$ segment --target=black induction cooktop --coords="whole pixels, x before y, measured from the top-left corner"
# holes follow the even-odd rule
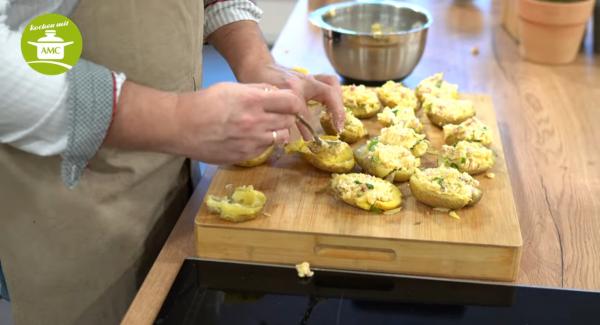
[[[313,278],[299,279],[294,268],[278,266],[243,264],[195,259],[188,259],[184,263],[155,322],[162,325],[171,324],[183,325],[194,324],[254,324],[258,325],[297,324],[431,324],[439,325],[454,324],[600,324],[600,293],[571,290],[490,284],[388,275],[317,269]]]

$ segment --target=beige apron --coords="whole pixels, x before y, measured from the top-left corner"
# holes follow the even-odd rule
[[[189,196],[189,171],[184,159],[166,155],[102,149],[90,163],[79,185],[73,190],[66,189],[60,178],[59,157],[38,157],[0,144],[0,256],[7,280],[16,324],[115,324],[119,322]],[[84,43],[83,57],[117,71],[124,71],[130,80],[164,90],[187,91],[193,88],[193,80],[200,81],[203,28],[203,0],[83,0],[71,16],[82,32]]]

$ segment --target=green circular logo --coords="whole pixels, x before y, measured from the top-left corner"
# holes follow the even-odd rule
[[[76,64],[80,57],[82,50],[82,36],[77,26],[68,18],[62,15],[56,14],[45,14],[35,18],[26,26],[21,39],[21,49],[25,62],[33,69],[43,74],[50,75],[58,75],[66,72],[72,68]]]

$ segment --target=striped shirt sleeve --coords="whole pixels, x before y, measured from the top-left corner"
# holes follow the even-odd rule
[[[244,20],[249,20],[258,22],[262,16],[263,12],[251,0],[205,0],[205,7],[204,39],[206,38],[219,28],[231,23]]]

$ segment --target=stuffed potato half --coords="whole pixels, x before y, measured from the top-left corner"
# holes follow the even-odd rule
[[[376,89],[379,99],[384,106],[393,107],[407,107],[415,110],[419,109],[418,100],[413,90],[409,88],[403,86],[402,83],[398,83],[390,80],[388,81],[380,87]]]
[[[394,209],[400,206],[402,202],[402,195],[400,190],[392,183],[370,175],[359,173],[351,173],[349,174],[333,174],[330,184],[335,196],[348,204],[368,211],[384,211]]]
[[[447,124],[458,124],[474,116],[476,113],[472,102],[468,100],[455,99],[439,98],[427,96],[422,105],[425,112],[432,123],[440,127],[441,127]]]
[[[463,173],[453,168],[442,166],[441,167],[418,170],[410,179],[410,188],[414,196],[418,201],[435,208],[443,208],[453,210],[476,204],[482,198],[482,192],[479,188],[479,182],[466,173]]]
[[[368,88],[363,85],[349,85],[347,86],[342,86],[343,103],[346,108],[350,110],[353,114],[355,116],[362,119],[371,117],[378,113],[382,108],[376,92],[374,89]]]
[[[452,146],[444,145],[442,148],[442,155],[440,161],[441,164],[446,166],[455,168],[462,172],[468,173],[472,175],[484,172],[493,167],[495,160],[495,153],[490,149],[477,142],[460,141],[456,145]]]
[[[357,162],[366,173],[382,178],[391,178],[395,181],[400,182],[407,181],[414,173],[420,165],[420,159],[413,156],[409,149],[400,146],[381,144],[377,138],[373,138],[368,142],[355,150],[354,155]]]
[[[460,141],[463,140],[474,142],[478,142],[485,146],[490,146],[492,142],[492,133],[489,127],[477,118],[473,117],[468,119],[457,125],[453,124],[448,124],[443,126],[444,140],[446,144],[451,145],[455,144]]]

